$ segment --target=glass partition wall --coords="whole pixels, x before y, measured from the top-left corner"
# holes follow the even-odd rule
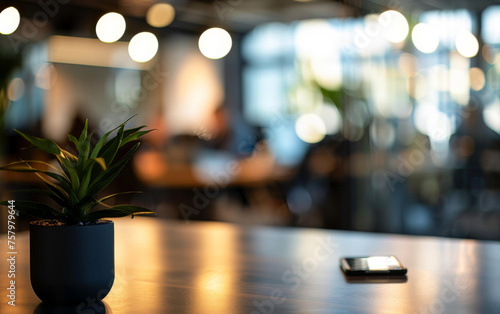
[[[293,163],[305,169],[300,179],[286,187],[287,204],[294,214],[306,221],[308,216],[320,216],[324,227],[464,237],[500,238],[497,226],[500,222],[499,188],[500,106],[498,99],[498,44],[500,40],[494,22],[500,13],[498,7],[491,7],[479,16],[466,11],[432,11],[405,17],[394,10],[353,19],[309,20],[286,24],[274,23],[259,26],[247,35],[243,43],[244,75],[244,113],[248,120],[263,127],[270,145],[282,163]]]

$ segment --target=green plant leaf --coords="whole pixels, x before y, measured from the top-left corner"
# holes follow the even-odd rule
[[[121,146],[122,146],[132,141],[138,140],[140,137],[153,131],[155,130],[153,128],[152,130],[137,132],[128,136],[128,137],[123,140]]]
[[[98,193],[114,180],[116,177],[122,170],[126,164],[132,157],[138,148],[141,143],[137,143],[128,151],[126,155],[117,162],[111,166],[107,168],[107,170],[103,172],[95,178],[94,183],[90,185],[87,195],[94,196]]]
[[[81,180],[79,189],[78,194],[79,199],[82,199],[87,193],[88,188],[92,177],[93,171],[93,165],[97,163],[98,164],[99,164],[104,172],[107,168],[105,162],[103,158],[94,158],[87,160],[85,166],[84,164],[83,177]]]
[[[101,158],[97,158],[95,159],[91,159],[87,160],[82,173],[80,176],[82,177],[78,193],[78,196],[81,200],[87,193],[87,192],[91,179],[93,167],[94,164],[97,163],[100,165],[103,170],[106,170],[106,166],[103,159]]]
[[[129,194],[142,194],[142,192],[140,191],[129,191],[127,192],[121,192],[106,196],[102,198],[97,201],[99,203],[101,203],[112,198],[120,195]]]
[[[61,149],[62,153],[63,153],[64,157],[65,158],[72,163],[76,164],[78,160],[78,158],[76,156],[69,152],[63,149]]]
[[[87,118],[85,122],[84,129],[82,131],[78,141],[79,143],[83,142],[87,138],[88,126],[88,120]]]
[[[39,170],[32,168],[28,165],[25,169],[21,170],[19,169],[13,170],[19,172],[33,172],[55,193],[61,198],[65,199],[65,194],[67,194],[69,198],[71,204],[78,204],[79,200],[72,188],[72,184],[61,176],[51,172]],[[40,173],[44,174],[57,180],[60,183],[57,185],[44,178]]]
[[[73,135],[69,134],[68,133],[68,138],[70,142],[72,142],[75,146],[76,149],[78,149],[78,144],[79,146],[78,140]]]
[[[75,166],[78,159],[78,158],[73,155],[65,150],[61,150],[63,154],[56,156],[56,160],[57,160],[59,165],[66,175],[70,180],[71,182],[71,176],[70,172],[67,168],[74,168],[74,164]]]
[[[59,219],[66,217],[62,213],[56,210],[45,204],[39,202],[19,200],[16,200],[15,205],[15,209],[22,213],[26,214],[39,219]],[[6,201],[0,201],[0,204],[8,206],[10,204]]]
[[[135,128],[128,129],[124,131],[124,138],[126,138],[138,132],[142,129],[146,127],[146,126],[142,125],[144,126],[140,126]]]
[[[106,143],[106,141],[110,134],[123,126],[125,126],[130,120],[136,116],[137,115],[134,115],[121,124],[115,128],[106,133],[98,142],[95,147],[91,155],[91,158],[95,158],[98,157],[101,150],[101,148],[104,152],[106,149],[102,149],[103,147],[104,146],[110,142]]]
[[[29,165],[25,166],[10,166],[0,167],[0,170],[7,171],[15,172],[36,173],[41,173],[57,180],[61,185],[62,186],[69,185],[70,184],[66,177],[49,171],[46,171],[34,168]]]
[[[100,158],[89,158],[86,162],[84,166],[84,171],[88,171],[90,169],[87,167],[90,167],[96,163],[100,165],[102,169],[102,170],[106,170],[107,168],[104,158],[98,157]]]
[[[152,214],[156,215],[155,212],[143,207],[131,205],[118,205],[112,207],[108,209],[99,210],[92,212],[88,214],[88,221],[93,221],[104,218],[121,217],[132,215],[132,217],[135,215]]]
[[[77,192],[79,188],[80,184],[80,182],[77,171],[72,163],[67,159],[63,157],[57,155],[57,159],[62,168],[69,177],[70,179],[71,186],[73,191]]]
[[[122,139],[123,135],[123,131],[124,125],[121,125],[118,132],[116,136],[115,136],[106,143],[104,145],[101,150],[102,154],[99,154],[100,158],[103,158],[106,165],[110,165],[115,157],[118,151],[120,146],[120,142]],[[92,178],[96,178],[99,174],[99,173],[95,168],[92,173]]]
[[[110,133],[111,132],[108,132],[100,139],[94,148],[91,154],[90,158],[97,158],[98,155],[101,149]]]
[[[14,130],[32,144],[46,152],[54,155],[58,155],[61,153],[61,149],[58,146],[58,145],[51,141],[47,139],[44,139],[24,134],[24,133],[16,129]]]
[[[53,192],[41,189],[23,189],[19,190],[16,190],[12,192],[15,193],[26,193],[31,194],[29,193],[35,194],[38,196],[42,195],[48,197],[52,199],[59,205],[62,207],[66,207],[70,204],[69,203],[67,198],[62,198],[57,194]]]
[[[87,194],[88,186],[90,182],[91,173],[90,171],[84,174],[86,175],[82,178],[80,186],[77,194],[79,199],[81,199]]]
[[[84,167],[84,165],[87,160],[89,156],[90,148],[90,143],[92,135],[92,133],[90,136],[86,137],[83,141],[79,143],[78,150],[79,152],[77,164],[77,170],[80,176],[82,175]]]
[[[48,188],[55,194],[62,199],[69,200],[69,197],[67,192],[61,187],[51,182],[39,174],[37,173],[35,173]]]
[[[118,131],[117,136],[116,136],[106,143],[104,147],[103,148],[103,153],[101,156],[105,161],[108,165],[112,163],[118,151],[121,146],[121,143],[123,139],[124,131],[124,126],[122,126]]]
[[[94,197],[86,196],[82,198],[77,206],[81,208],[81,212],[86,216],[92,209],[98,205],[100,204],[98,202]]]
[[[143,126],[145,125],[123,131],[123,138],[119,146],[120,147],[121,147],[130,142],[136,140],[142,136],[152,131],[155,129],[144,131],[139,132],[139,131],[147,126]],[[113,143],[112,144],[110,140],[107,144],[104,148],[104,149],[108,149]]]
[[[137,127],[125,130],[124,131],[124,136],[125,138],[137,132],[146,127],[147,126],[142,125],[142,126]]]
[[[27,165],[33,163],[41,164],[53,169],[59,173],[63,176],[65,176],[65,174],[64,172],[48,163],[42,161],[34,160],[20,160],[22,161],[13,162],[1,167],[0,166],[0,170],[4,170],[6,171],[9,169],[6,168],[12,168],[13,166],[22,165],[26,166]],[[69,182],[69,178],[66,177],[66,178]],[[11,171],[16,171],[14,170],[10,170]]]
[[[88,222],[87,217],[89,212],[98,205],[100,205],[95,201],[91,202],[87,202],[83,207],[82,205],[82,210],[83,220],[87,220]]]
[[[115,205],[108,205],[103,202],[117,196],[127,194],[140,194],[143,192],[139,191],[129,191],[127,192],[121,192],[106,196],[98,200],[96,200],[96,205],[101,205],[106,207],[109,208],[113,207]]]
[[[67,199],[69,199],[69,203],[71,207],[73,207],[80,202],[79,201],[79,200],[75,193],[69,184],[59,183],[61,184],[57,185],[49,181],[43,177],[39,173],[35,173],[46,185],[60,197],[64,199],[66,199],[66,195],[67,195]]]

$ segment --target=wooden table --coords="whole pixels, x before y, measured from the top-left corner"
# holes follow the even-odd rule
[[[103,304],[107,313],[176,313],[422,313],[500,313],[500,243],[479,241],[308,229],[265,227],[245,227],[213,222],[195,222],[187,223],[151,218],[137,217],[132,220],[125,218],[115,220],[116,250],[116,279],[113,287]],[[0,260],[0,313],[46,313],[30,287],[28,259],[28,234],[21,232],[17,237],[16,288],[16,308],[7,305],[8,269],[6,258]],[[340,256],[384,255],[395,254],[409,269],[407,279],[383,280],[350,280],[343,275],[338,266]],[[54,313],[95,313],[88,308],[80,307]],[[1,235],[0,248],[6,253],[6,235]]]

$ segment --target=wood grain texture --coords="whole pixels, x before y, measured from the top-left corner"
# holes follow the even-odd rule
[[[115,219],[116,253],[116,278],[112,290],[104,300],[106,313],[341,313],[500,313],[500,243],[494,242],[309,229],[266,227],[246,227],[214,222],[195,222],[187,223],[137,217],[132,219]],[[0,288],[2,292],[0,313],[46,313],[31,288],[29,281],[28,233],[20,233],[17,238],[16,285],[16,308],[7,305],[8,269],[6,258],[0,260]],[[339,257],[344,256],[362,256],[366,255],[396,255],[409,270],[407,278],[390,280],[382,279],[350,279],[345,277],[339,268]],[[64,309],[61,313],[95,313],[90,306],[84,304],[78,308]],[[7,251],[6,238],[1,237],[2,258]]]

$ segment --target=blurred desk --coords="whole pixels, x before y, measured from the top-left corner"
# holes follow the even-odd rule
[[[181,162],[169,163],[165,155],[159,152],[153,151],[139,152],[134,159],[134,169],[137,176],[143,183],[151,187],[170,188],[168,187],[179,188],[200,187],[204,186],[217,185],[221,187],[236,186],[246,186],[275,181],[279,181],[288,179],[294,175],[296,170],[291,168],[281,167],[275,165],[274,158],[270,155],[261,153],[244,159],[226,160],[221,162],[222,166],[211,169],[202,165],[191,162]]]
[[[113,288],[104,301],[108,313],[149,313],[153,314],[176,313],[420,313],[499,313],[500,307],[500,243],[479,241],[308,229],[265,227],[245,227],[213,222],[192,222],[188,224],[151,218],[137,217],[132,220],[124,218],[115,220],[116,250],[116,278]],[[409,268],[408,279],[376,282],[361,280],[347,280],[339,269],[338,260],[340,256],[382,255],[395,254]],[[30,287],[28,257],[28,233],[20,233],[17,238],[16,291],[16,308],[7,305],[7,263],[3,254],[0,264],[0,287],[3,292],[0,313],[33,313],[40,303]],[[7,244],[5,235],[0,240],[0,246],[5,255]],[[71,313],[94,313],[82,310]]]

